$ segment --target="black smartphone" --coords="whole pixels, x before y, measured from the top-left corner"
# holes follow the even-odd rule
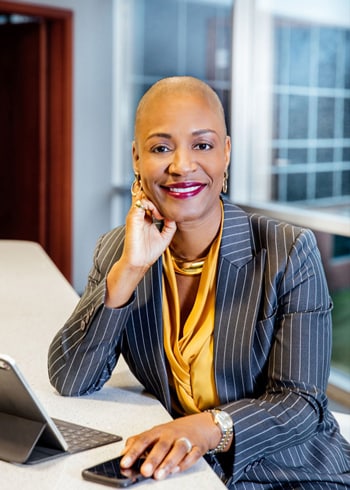
[[[144,479],[140,472],[140,468],[145,460],[144,458],[138,459],[132,467],[128,469],[124,469],[120,467],[120,461],[122,456],[106,461],[89,468],[83,470],[82,473],[83,478],[87,480],[100,483],[119,488],[127,487]]]

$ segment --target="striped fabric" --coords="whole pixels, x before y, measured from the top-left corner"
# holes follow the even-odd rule
[[[224,226],[218,267],[216,311],[214,335],[215,379],[221,406],[233,417],[235,434],[233,447],[229,453],[211,457],[209,462],[230,489],[350,489],[350,446],[339,433],[337,423],[327,408],[326,387],[329,374],[331,347],[331,304],[318,249],[312,232],[257,215],[249,215],[225,199],[224,204]],[[171,413],[171,404],[163,344],[161,290],[162,263],[159,259],[141,281],[129,303],[122,308],[114,310],[104,307],[105,276],[122,252],[125,227],[119,227],[100,238],[95,251],[93,264],[86,289],[73,314],[51,344],[49,354],[49,376],[54,387],[63,395],[78,396],[99,390],[109,378],[121,352],[136,377]]]

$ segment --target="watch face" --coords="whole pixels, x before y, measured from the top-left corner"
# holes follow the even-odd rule
[[[225,431],[229,430],[233,427],[233,423],[231,418],[230,415],[223,411],[221,411],[216,413],[215,417],[218,423],[222,428]]]

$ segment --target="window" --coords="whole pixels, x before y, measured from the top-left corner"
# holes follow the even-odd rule
[[[236,0],[235,5],[233,33],[233,83],[232,102],[233,138],[233,165],[231,169],[231,195],[235,201],[266,214],[313,229],[317,238],[333,302],[333,370],[345,374],[345,389],[350,391],[350,326],[349,322],[350,288],[350,150],[350,3],[346,0],[326,0],[302,2],[295,0]]]
[[[117,0],[115,14],[116,50],[114,63],[116,86],[114,130],[114,186],[112,224],[122,223],[129,205],[129,189],[132,179],[130,150],[133,133],[132,122],[138,100],[147,88],[161,77],[179,74],[194,75],[208,82],[219,94],[225,108],[233,142],[232,161],[230,171],[230,193],[233,200],[279,218],[315,229],[335,304],[334,328],[336,343],[345,345],[350,336],[343,304],[350,304],[350,258],[348,246],[333,236],[350,237],[350,6],[348,0],[283,0],[160,0]],[[333,359],[340,371],[350,373],[350,358],[340,348]]]
[[[118,36],[115,42],[117,48],[115,61],[116,77],[115,124],[114,134],[116,135],[114,157],[115,165],[113,178],[115,192],[113,197],[112,212],[113,224],[124,221],[125,214],[129,206],[130,184],[133,179],[131,161],[132,125],[137,104],[143,93],[160,78],[177,75],[192,75],[206,81],[215,89],[222,101],[227,117],[227,125],[230,129],[231,56],[232,12],[233,0],[147,0],[117,0],[115,16],[115,30]],[[120,161],[125,162],[123,169],[118,165]]]
[[[336,206],[350,200],[350,184],[348,176],[350,169],[350,158],[345,158],[348,153],[348,140],[350,136],[349,116],[350,86],[350,27],[331,27],[321,24],[310,24],[276,17],[273,22],[274,48],[273,102],[274,106],[271,173],[273,178],[271,199],[282,202],[312,202],[316,205]]]

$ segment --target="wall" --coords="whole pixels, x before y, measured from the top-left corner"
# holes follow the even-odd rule
[[[74,14],[73,93],[73,261],[73,285],[79,294],[83,290],[90,267],[93,250],[98,236],[110,228],[111,165],[112,145],[112,90],[113,0],[21,0],[16,3],[44,5],[72,10]]]

